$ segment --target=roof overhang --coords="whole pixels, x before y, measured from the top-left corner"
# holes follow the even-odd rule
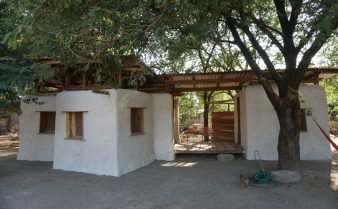
[[[246,86],[258,83],[257,78],[253,71],[234,71],[228,72],[206,73],[175,74],[155,75],[151,76],[147,76],[147,80],[145,84],[138,89],[145,92],[154,93],[166,92],[174,94],[180,94],[184,92],[205,91],[237,90],[239,90]],[[338,68],[309,68],[306,72],[303,78],[302,83],[313,83],[315,84],[322,80],[334,75],[338,75]],[[282,74],[286,71],[280,70],[277,71]]]

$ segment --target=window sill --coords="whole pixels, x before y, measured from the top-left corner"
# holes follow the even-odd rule
[[[135,133],[131,133],[130,136],[144,135],[146,133],[142,132],[139,132]]]
[[[68,140],[81,141],[86,141],[84,138],[80,137],[74,137],[70,138],[65,138],[63,139]]]

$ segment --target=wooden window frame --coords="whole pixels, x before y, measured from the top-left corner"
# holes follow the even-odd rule
[[[68,111],[70,112],[65,112],[66,114],[66,135],[65,139],[74,140],[84,140],[84,112],[80,111]]]
[[[40,115],[39,134],[55,134],[55,124],[56,112],[54,111],[40,111],[39,113]]]
[[[135,135],[144,134],[144,108],[138,108],[140,107],[135,108],[134,107],[130,108],[130,127],[131,135]]]

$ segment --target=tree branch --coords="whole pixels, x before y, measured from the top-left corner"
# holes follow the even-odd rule
[[[312,27],[311,29],[304,38],[301,39],[297,47],[296,48],[297,52],[301,52],[300,51],[309,41],[312,37],[313,35],[317,30],[316,28]]]
[[[281,36],[283,36],[283,33],[277,29],[268,25],[261,19],[257,19],[254,15],[250,14],[250,18],[254,21],[255,25],[256,23],[259,27],[261,24],[261,27],[263,27],[280,35]]]
[[[225,43],[235,44],[235,41],[226,40],[222,40],[222,39],[218,41]]]
[[[301,51],[301,50],[311,39],[314,33],[316,33],[319,29],[315,26],[318,24],[322,21],[327,17],[327,12],[328,14],[330,9],[332,5],[332,4],[330,1],[326,6],[322,12],[322,13],[313,24],[313,26],[308,32],[305,37],[301,39],[297,47],[296,46],[297,51]]]
[[[226,93],[227,94],[232,98],[230,99],[234,99],[234,96],[232,92],[230,91],[232,90],[227,90]]]
[[[207,58],[203,57],[202,50],[203,50],[203,46],[201,45],[199,49],[196,49],[196,50],[198,54],[198,56],[201,62],[204,74],[205,73],[206,73],[208,68],[210,67],[210,60],[212,57],[214,50],[218,43],[216,42],[215,42],[210,51],[209,53],[206,48],[206,50],[204,50],[207,55]]]
[[[293,34],[297,21],[292,24],[290,24],[285,8],[285,0],[274,0],[274,2],[278,17],[280,25],[282,29],[284,45],[285,50],[293,53],[292,55],[285,57],[286,59],[286,64],[290,66],[290,68],[296,67],[295,66],[295,60],[292,59],[292,57],[296,57],[297,55],[298,54],[293,54],[296,52],[293,40]],[[295,18],[297,14],[295,10],[294,13],[295,13],[293,18]],[[293,1],[297,1],[299,0],[295,0]],[[298,19],[298,14],[297,17]]]
[[[208,103],[211,101],[211,98],[214,92],[212,90],[208,95],[207,97]]]
[[[277,14],[283,33],[288,30],[288,18],[285,9],[285,0],[274,0],[275,8],[276,8]]]
[[[312,44],[309,48],[310,49],[306,50],[298,66],[298,70],[302,72],[302,75],[308,67],[311,61],[314,56],[321,48],[326,42],[327,40],[338,27],[338,15],[337,15],[333,17],[332,23],[332,27],[330,27],[329,31],[323,30],[322,30],[317,34],[315,39]]]
[[[230,17],[226,17],[226,23],[230,30],[234,39],[236,44],[240,49],[247,62],[253,71],[258,77],[259,81],[263,86],[272,104],[277,107],[279,105],[278,102],[278,95],[273,91],[270,82],[269,84],[268,76],[262,73],[262,72],[260,68],[255,61],[250,51],[246,45],[243,42],[235,26],[234,20]]]
[[[276,82],[279,88],[281,87],[282,81],[281,77],[277,72],[267,53],[266,52],[260,45],[250,30],[248,26],[244,26],[243,29],[244,32],[247,36],[252,44],[252,45],[259,54],[263,60],[268,69],[271,74],[273,78]]]
[[[229,40],[226,40],[222,39],[220,34],[219,31],[216,31],[217,36],[216,37],[212,37],[213,40],[218,43],[220,42],[223,43],[227,43],[234,44],[236,43],[232,40],[233,41]]]
[[[280,42],[277,39],[271,32],[270,30],[277,31],[279,35],[283,35],[277,30],[272,30],[275,29],[265,24],[263,20],[259,19],[252,15],[250,15],[250,16],[253,21],[261,30],[264,33],[268,36],[274,45],[278,47],[282,54],[284,54],[284,48]]]
[[[250,51],[246,45],[245,45],[240,36],[237,30],[233,21],[234,21],[231,17],[227,17],[226,23],[230,30],[234,38],[235,44],[239,47],[251,68],[257,75],[261,76],[262,74],[262,72],[260,68],[255,61]]]
[[[197,49],[198,56],[201,62],[204,74],[205,72],[206,74],[206,63],[202,54],[201,49]]]
[[[206,63],[209,67],[210,59],[211,59],[216,46],[217,46],[218,43],[216,42],[215,41],[214,45],[213,45],[211,50],[210,53],[206,50],[206,52],[208,56],[206,62]]]
[[[297,24],[299,13],[300,15],[302,4],[303,4],[303,0],[291,0],[290,2],[292,9],[289,22],[290,24],[291,29],[290,29],[292,33],[294,32],[296,24]]]
[[[276,110],[280,105],[280,103],[277,95],[274,91],[271,85],[270,81],[265,79],[266,80],[259,81],[261,82],[264,89],[268,97],[272,104],[275,108]]]

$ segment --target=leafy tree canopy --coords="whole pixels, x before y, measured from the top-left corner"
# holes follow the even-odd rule
[[[28,64],[20,58],[21,54],[19,48],[17,51],[9,49],[6,44],[0,42],[0,115],[5,115],[11,112],[15,112],[19,111],[19,107],[20,99],[17,93],[25,91],[26,85],[32,83],[30,76],[25,67]],[[11,12],[10,5],[6,2],[0,1],[0,41],[4,38],[5,34],[9,32],[13,29],[12,25],[7,23],[5,18],[9,16]]]
[[[34,82],[38,82],[47,78],[51,75],[48,70],[47,67],[34,62],[26,58],[25,56],[29,51],[26,45],[19,45],[15,48],[11,48],[3,41],[0,45],[0,115],[7,115],[13,112],[20,113],[20,95],[31,95],[34,91]],[[0,40],[6,39],[6,35],[15,29],[15,25],[10,20],[15,10],[15,5],[10,1],[0,1]]]
[[[247,0],[196,0],[190,1],[176,0],[59,0],[39,1],[35,0],[10,1],[14,9],[11,22],[14,29],[4,37],[4,41],[13,49],[29,47],[29,52],[25,54],[25,58],[34,59],[44,57],[61,59],[63,64],[71,64],[83,59],[90,60],[98,60],[109,63],[111,55],[142,54],[151,54],[156,58],[163,56],[166,60],[173,61],[174,67],[189,67],[184,64],[187,58],[195,58],[204,47],[208,53],[215,45],[216,59],[209,63],[222,69],[223,58],[227,58],[222,51],[226,43],[231,44],[233,51],[239,55],[237,60],[244,62],[257,76],[274,108],[278,117],[280,125],[279,143],[278,148],[280,169],[297,169],[300,155],[299,144],[300,109],[299,100],[297,92],[304,74],[313,58],[330,38],[337,34],[338,20],[338,0],[259,0],[255,1]],[[274,92],[269,78],[274,80],[279,92]],[[285,72],[281,75],[277,72],[277,68],[284,68]]]
[[[134,54],[146,43],[147,33],[157,22],[157,15],[148,12],[149,4],[145,1],[120,0],[116,1],[110,0],[93,1],[87,0],[73,0],[75,1],[63,0],[59,1],[53,0],[51,1],[17,1],[16,6],[16,15],[12,17],[21,21],[12,21],[17,23],[16,28],[5,37],[5,41],[9,43],[11,47],[15,48],[21,45],[29,45],[31,50],[27,56],[30,58],[40,58],[44,57],[61,59],[64,64],[84,60],[94,60],[99,59],[103,60],[111,55],[117,55]]]

